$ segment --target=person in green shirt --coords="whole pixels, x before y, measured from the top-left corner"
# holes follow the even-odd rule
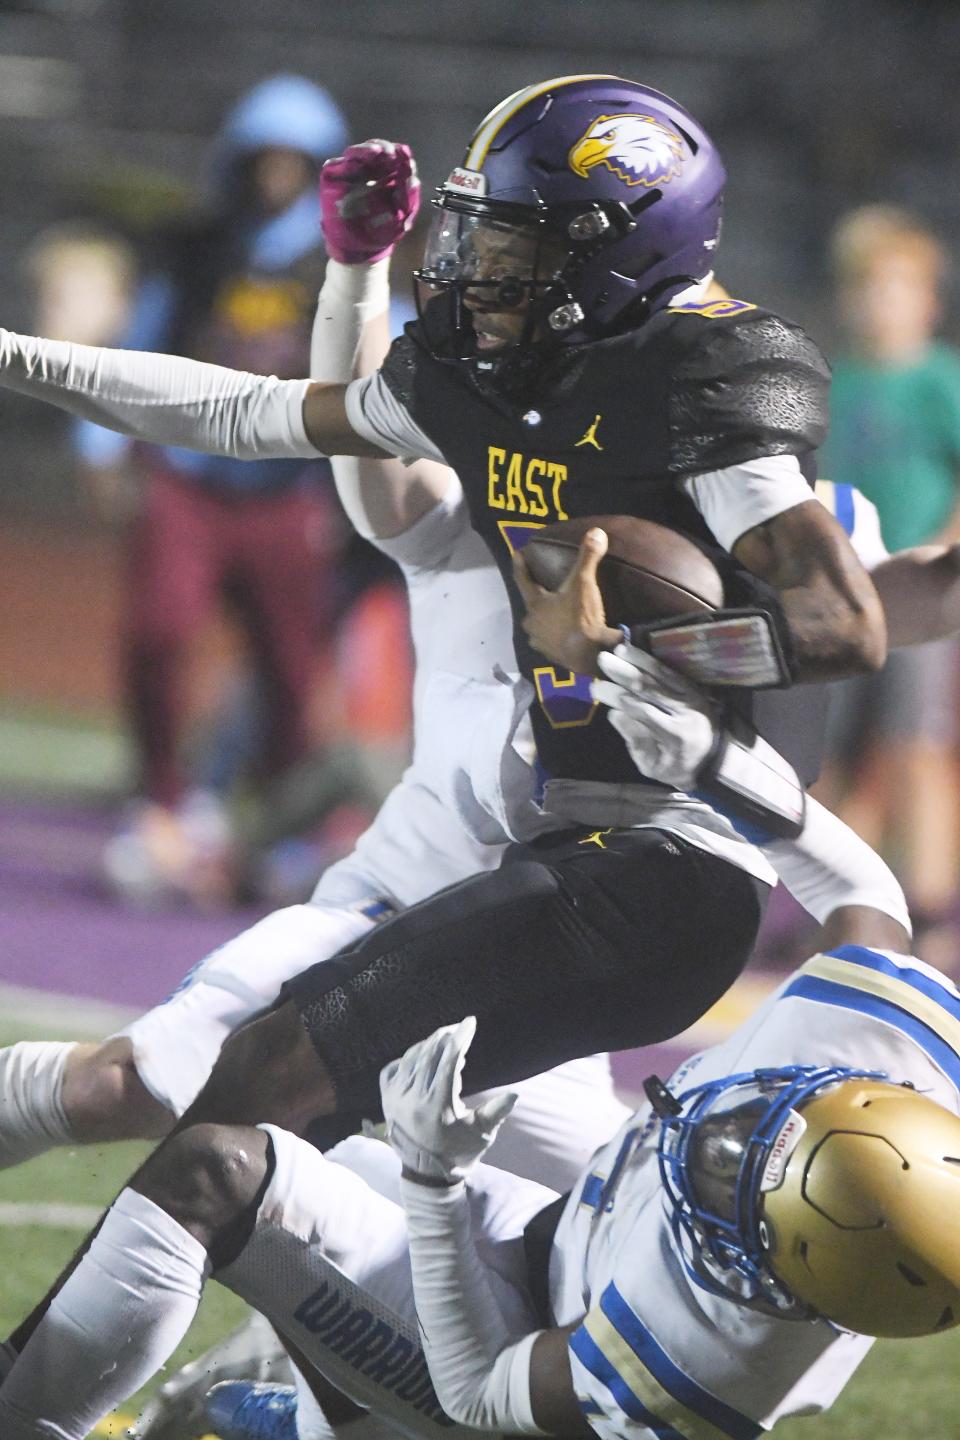
[[[948,259],[942,246],[921,221],[898,207],[877,205],[858,209],[841,218],[832,238],[831,255],[848,348],[834,360],[830,433],[820,470],[836,483],[854,485],[877,506],[884,542],[890,551],[960,539],[960,352],[936,337]],[[951,640],[893,653],[880,675],[838,684],[834,698],[832,760],[822,785],[828,803],[836,803],[847,822],[876,847],[885,847],[897,864],[915,916],[933,929],[955,905],[960,867],[960,808],[957,803],[956,642]]]

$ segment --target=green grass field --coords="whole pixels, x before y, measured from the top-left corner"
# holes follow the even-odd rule
[[[0,1204],[68,1205],[105,1207],[118,1192],[150,1147],[126,1142],[111,1146],[54,1151],[14,1170],[0,1174]],[[83,1239],[84,1229],[29,1225],[0,1226],[0,1275],[4,1276],[0,1297],[0,1334],[5,1336],[31,1309]],[[208,1286],[195,1323],[165,1371],[124,1407],[124,1423],[96,1432],[121,1435],[130,1416],[137,1415],[139,1404],[171,1371],[202,1352],[239,1323],[247,1312],[246,1304],[214,1282]],[[15,1032],[0,1026],[0,1045],[18,1038],[42,1038],[35,1030],[20,1025]]]
[[[879,1343],[833,1410],[823,1418],[785,1421],[775,1433],[784,1440],[931,1440],[957,1440],[960,1423],[953,1414],[960,1362],[960,1329],[931,1340]],[[127,1144],[56,1152],[0,1176],[0,1203],[104,1205],[117,1193],[146,1150],[142,1145]],[[5,1278],[0,1296],[0,1333],[5,1334],[28,1312],[81,1240],[82,1230],[25,1225],[0,1227],[0,1273]],[[171,1366],[193,1357],[238,1323],[247,1308],[232,1295],[211,1282],[196,1321]],[[16,1036],[0,1027],[0,1044],[30,1032],[21,1027]],[[125,1416],[137,1413],[136,1399],[125,1408]]]

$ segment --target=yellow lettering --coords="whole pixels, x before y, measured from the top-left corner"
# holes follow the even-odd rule
[[[550,513],[541,484],[533,477],[538,474],[546,475],[547,466],[544,460],[533,458],[528,465],[525,480],[526,491],[530,497],[529,513],[536,517],[545,517]]]
[[[505,448],[488,446],[488,508],[529,516],[548,521],[552,518],[565,520],[569,518],[561,502],[561,488],[568,477],[567,465],[534,457],[527,460],[521,452],[508,452]]]
[[[510,458],[507,479],[507,508],[512,512],[518,510],[522,513],[527,513],[529,507],[522,486],[522,455],[514,451]]]
[[[488,447],[488,507],[493,508],[506,509],[506,500],[498,488],[502,482],[502,476],[498,467],[506,460],[506,451],[498,447]]]
[[[552,461],[547,467],[547,474],[553,481],[552,498],[558,520],[565,520],[569,518],[563,508],[560,498],[560,488],[567,478],[567,466]]]

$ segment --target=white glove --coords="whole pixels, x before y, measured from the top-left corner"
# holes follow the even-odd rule
[[[397,1152],[406,1171],[450,1185],[462,1180],[493,1142],[501,1124],[516,1103],[517,1094],[511,1091],[495,1096],[474,1110],[464,1106],[461,1097],[461,1080],[467,1052],[476,1030],[476,1017],[468,1016],[457,1025],[441,1027],[426,1039],[409,1048],[401,1059],[387,1064],[380,1073],[380,1087],[387,1138]]]
[[[713,750],[720,730],[710,698],[695,684],[631,643],[623,642],[612,652],[600,652],[598,663],[607,680],[592,682],[593,697],[610,708],[609,721],[622,737],[634,762],[642,775],[681,791],[695,788],[700,767]]]

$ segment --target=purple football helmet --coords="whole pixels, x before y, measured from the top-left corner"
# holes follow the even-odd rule
[[[435,295],[444,292],[451,298],[455,355],[477,355],[472,311],[493,312],[526,305],[527,320],[521,340],[550,336],[572,344],[635,327],[711,270],[719,236],[725,171],[714,145],[696,120],[676,102],[649,87],[608,75],[563,77],[528,87],[507,98],[486,117],[470,140],[462,166],[455,169],[432,201],[437,211],[417,280]]]

